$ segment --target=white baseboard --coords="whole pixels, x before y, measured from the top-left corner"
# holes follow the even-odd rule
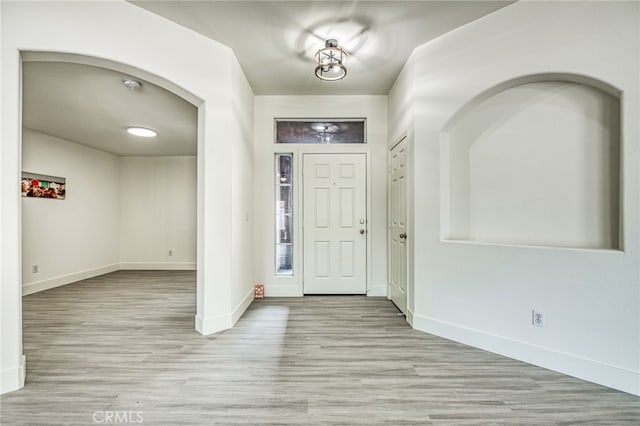
[[[413,328],[417,328],[415,327],[414,326],[414,314],[412,310],[411,309],[407,309],[406,322]],[[421,331],[423,331],[422,329]]]
[[[23,354],[20,361],[20,364],[14,367],[3,370],[0,371],[0,394],[14,391],[24,387],[26,375],[26,358]]]
[[[22,354],[21,359],[21,364],[19,372],[19,381],[20,387],[24,387],[26,379],[26,356]]]
[[[591,382],[636,395],[640,395],[640,372],[629,370],[612,365],[547,348],[541,347],[453,324],[412,313],[409,311],[411,315],[410,322],[415,329],[511,358]]]
[[[111,264],[74,273],[25,284],[22,287],[22,295],[24,296],[90,278],[121,270],[196,270],[196,262],[122,262],[124,263]]]
[[[195,327],[198,332],[203,335],[207,335],[215,333],[226,330],[232,328],[231,317],[230,313],[217,316],[204,318],[197,315],[195,317]]]
[[[74,273],[25,284],[22,287],[22,294],[23,296],[35,293],[57,287],[94,277],[116,271],[120,269],[120,264],[111,264]]]
[[[385,285],[381,286],[374,286],[370,288],[367,292],[367,296],[374,297],[387,297],[387,287],[388,286]]]
[[[120,269],[125,270],[196,270],[196,262],[120,262]]]
[[[231,315],[232,325],[233,327],[242,316],[253,301],[254,299],[254,292],[253,287],[251,290],[234,309]]]
[[[265,285],[264,290],[265,297],[302,297],[303,293],[301,288],[297,286],[276,286]]]
[[[275,286],[265,285],[265,297],[303,297],[304,294],[301,288],[297,286]],[[366,295],[372,297],[387,297],[387,290],[386,286],[376,286],[369,289]]]
[[[198,332],[203,335],[208,335],[232,328],[242,316],[253,300],[254,292],[252,288],[251,290],[231,312],[213,317],[203,318],[197,315],[195,318],[195,327]]]

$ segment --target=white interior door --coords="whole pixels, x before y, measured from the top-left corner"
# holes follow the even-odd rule
[[[303,154],[303,259],[303,285],[305,294],[366,294],[367,246],[366,159],[366,154]]]
[[[406,242],[407,236],[407,215],[406,192],[407,185],[406,180],[406,142],[404,138],[390,150],[389,202],[389,251],[390,255],[389,268],[389,290],[390,298],[399,309],[406,315],[407,299],[407,246]]]

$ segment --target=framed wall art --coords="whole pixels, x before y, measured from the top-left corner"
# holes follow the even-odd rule
[[[21,187],[22,197],[28,197],[39,198],[58,199],[62,200],[65,199],[66,193],[66,179],[63,177],[59,177],[26,172],[22,172]]]

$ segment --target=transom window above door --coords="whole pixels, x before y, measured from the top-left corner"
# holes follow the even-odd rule
[[[366,118],[316,119],[298,119],[276,118],[274,121],[274,135],[275,143],[280,144],[366,144]]]

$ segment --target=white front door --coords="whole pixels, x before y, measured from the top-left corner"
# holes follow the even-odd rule
[[[389,296],[394,303],[406,316],[407,298],[407,248],[406,241],[407,235],[406,178],[406,141],[404,138],[390,150],[389,200],[389,250],[390,254],[389,269]]]
[[[304,294],[366,294],[367,244],[366,154],[303,154],[303,229],[304,233],[303,256],[304,260],[303,284]]]

